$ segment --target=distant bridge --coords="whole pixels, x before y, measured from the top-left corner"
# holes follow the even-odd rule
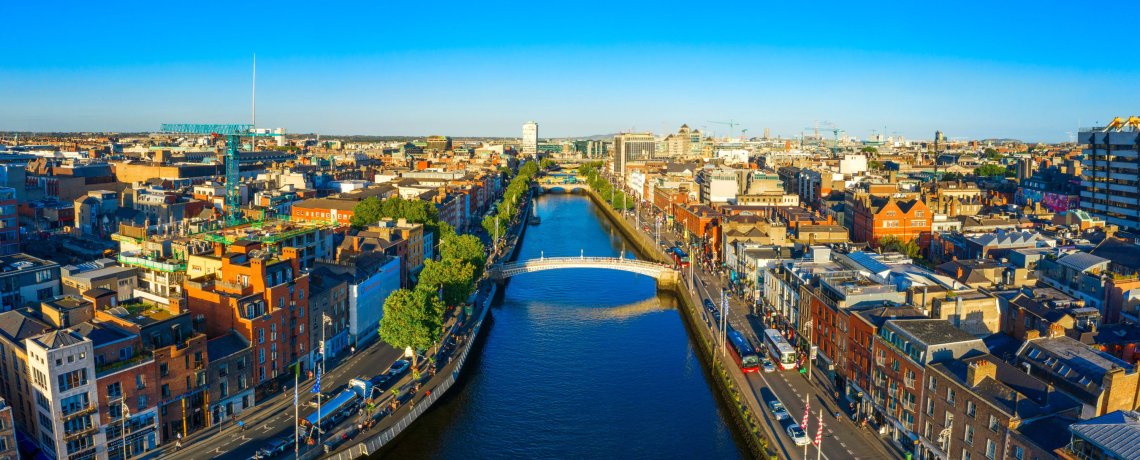
[[[658,282],[658,288],[671,287],[680,281],[680,275],[678,271],[668,265],[634,259],[603,257],[583,257],[558,257],[533,259],[517,262],[494,265],[488,272],[489,277],[495,280],[500,281],[522,274],[549,270],[579,268],[609,269],[635,273],[655,278]]]
[[[585,182],[585,178],[579,178],[575,183],[564,179],[554,179],[547,177],[539,180],[534,186],[545,192],[570,192],[590,190],[592,188]]]

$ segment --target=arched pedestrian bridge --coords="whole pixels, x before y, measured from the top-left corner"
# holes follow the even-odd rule
[[[588,268],[616,270],[640,274],[655,278],[658,283],[658,288],[673,288],[680,280],[680,272],[668,265],[634,259],[603,257],[579,257],[556,257],[548,258],[544,257],[522,261],[495,265],[488,270],[488,276],[492,279],[500,282],[517,275],[549,270],[576,268]]]

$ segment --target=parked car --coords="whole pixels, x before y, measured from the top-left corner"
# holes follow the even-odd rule
[[[790,418],[790,416],[786,409],[781,402],[777,401],[769,401],[768,405],[773,414],[777,420],[782,420],[786,418]]]
[[[806,434],[802,428],[797,424],[794,423],[787,426],[786,431],[789,436],[797,446],[801,446],[806,445],[810,442]]]
[[[773,362],[767,358],[763,358],[762,365],[763,371],[767,373],[774,372],[777,370]]]
[[[710,312],[715,311],[715,305],[708,299],[704,299],[703,302],[705,308]]]

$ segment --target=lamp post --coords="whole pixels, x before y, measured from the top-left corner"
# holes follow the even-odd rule
[[[121,445],[123,454],[122,458],[125,460],[128,458],[128,453],[127,445],[128,439],[127,437],[128,421],[130,417],[129,409],[129,405],[123,402],[123,413],[121,417],[122,423],[121,421],[122,440]]]
[[[807,367],[807,380],[811,383],[811,377],[813,362],[814,355],[812,342],[814,337],[813,324],[813,319],[809,319],[805,324],[808,330],[809,339],[807,345],[808,354]]]

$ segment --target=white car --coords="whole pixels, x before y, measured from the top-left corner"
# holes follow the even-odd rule
[[[806,445],[810,442],[803,429],[797,424],[794,423],[789,425],[786,429],[786,431],[789,436],[797,446],[802,446]]]

